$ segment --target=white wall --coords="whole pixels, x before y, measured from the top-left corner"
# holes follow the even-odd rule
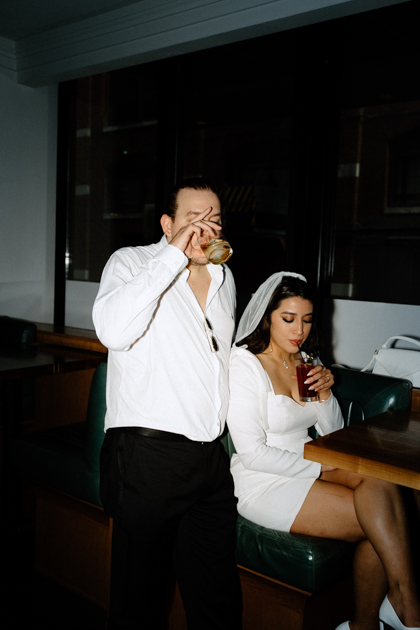
[[[57,92],[56,86],[39,88],[32,88],[16,84],[12,73],[0,72],[0,294],[0,314],[20,317],[31,320],[53,323],[54,262],[55,244],[55,203]]]
[[[332,333],[332,350],[334,362],[354,368],[363,368],[369,363],[375,350],[380,348],[391,336],[399,335],[413,337],[420,339],[420,306],[362,302],[338,299],[326,301],[325,315],[331,313]],[[416,350],[416,346],[402,342],[398,342],[398,347],[405,347]]]
[[[71,281],[66,281],[66,288],[65,322],[67,326],[86,329],[93,330],[92,312],[93,304],[99,289],[99,283]]]

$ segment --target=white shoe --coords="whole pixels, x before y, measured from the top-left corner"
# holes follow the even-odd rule
[[[380,624],[380,630],[384,630],[384,624],[385,624],[394,630],[420,630],[420,628],[410,628],[404,625],[400,620],[395,611],[389,600],[386,595],[380,608],[379,614]]]
[[[350,626],[349,625],[350,621],[347,621],[342,623],[335,629],[338,630],[350,630]]]

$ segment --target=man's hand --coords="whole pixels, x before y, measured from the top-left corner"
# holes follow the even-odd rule
[[[187,254],[186,250],[187,250],[190,244],[193,249],[201,249],[197,241],[197,237],[201,236],[202,232],[207,233],[213,238],[217,237],[219,232],[222,228],[219,224],[213,221],[204,220],[212,211],[212,206],[202,212],[197,214],[193,221],[180,228],[180,229],[169,242],[183,252]]]

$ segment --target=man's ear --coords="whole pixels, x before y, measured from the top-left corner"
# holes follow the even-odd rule
[[[173,234],[172,235],[173,222],[170,216],[166,214],[164,214],[163,216],[162,214],[160,221],[162,229],[164,233],[167,237],[172,238]]]

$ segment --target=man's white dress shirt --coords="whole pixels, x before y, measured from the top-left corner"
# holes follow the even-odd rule
[[[193,440],[209,442],[215,439],[223,432],[228,405],[228,363],[234,328],[235,308],[235,289],[232,274],[225,265],[207,265],[211,278],[204,315],[193,292],[187,282],[189,276],[188,259],[178,248],[167,243],[165,235],[160,242],[146,247],[126,247],[114,253],[105,267],[93,311],[93,319],[98,338],[108,349],[107,410],[104,428],[139,426],[182,434]],[[211,351],[210,333],[205,325],[205,316],[210,323],[220,350],[215,353]]]

